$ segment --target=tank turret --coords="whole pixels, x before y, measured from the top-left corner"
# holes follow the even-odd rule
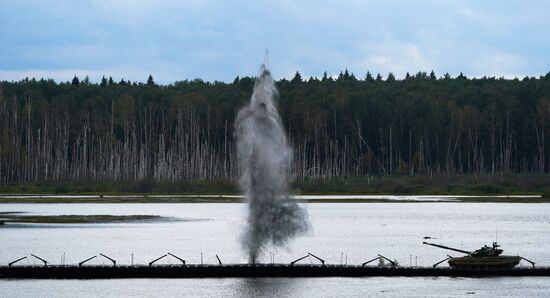
[[[427,242],[423,242],[423,244],[429,245],[441,248],[455,251],[467,254],[467,255],[475,257],[482,256],[499,256],[503,251],[503,250],[499,248],[497,248],[501,246],[496,243],[498,242],[493,242],[492,247],[485,245],[479,249],[478,249],[474,251],[468,251],[454,248],[438,244],[431,243]]]
[[[469,254],[469,255],[473,257],[484,256],[499,256],[503,251],[504,250],[497,248],[501,246],[496,243],[498,242],[493,242],[492,247],[487,247],[489,246],[485,245],[479,249]]]

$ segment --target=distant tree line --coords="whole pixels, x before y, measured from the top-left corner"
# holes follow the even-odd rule
[[[393,175],[524,172],[547,173],[550,169],[549,146],[550,118],[550,73],[536,78],[510,79],[487,77],[470,79],[461,74],[454,78],[446,74],[441,77],[423,72],[397,79],[391,73],[385,78],[367,72],[364,78],[357,78],[346,70],[336,78],[328,77],[303,79],[298,72],[291,80],[282,79],[276,83],[280,92],[279,109],[294,150],[293,174],[298,178],[364,175]],[[254,83],[254,77],[236,78],[232,83],[206,82],[199,79],[179,81],[169,85],[157,85],[151,75],[145,84],[103,77],[99,84],[91,83],[87,77],[81,80],[75,76],[71,82],[57,83],[52,80],[25,79],[17,82],[0,81],[0,183],[55,181],[119,181],[123,180],[188,181],[215,179],[237,180],[238,172],[234,152],[233,122],[237,112],[250,98]]]

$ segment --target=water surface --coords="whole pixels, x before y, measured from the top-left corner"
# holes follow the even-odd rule
[[[430,237],[430,241],[468,250],[489,244],[497,238],[507,254],[521,255],[534,261],[541,266],[550,266],[550,204],[486,203],[424,203],[420,204],[400,203],[310,203],[302,205],[308,210],[312,225],[311,233],[290,243],[285,249],[269,248],[262,262],[269,262],[269,251],[275,254],[275,262],[287,263],[310,252],[324,258],[327,263],[358,264],[375,257],[379,253],[404,265],[430,266],[450,254],[456,256],[461,254],[423,245],[424,237]],[[51,263],[61,263],[63,253],[65,263],[75,264],[91,256],[103,253],[115,259],[121,264],[144,264],[168,252],[178,255],[191,263],[216,263],[216,253],[226,263],[246,262],[246,257],[241,250],[239,241],[244,222],[245,204],[194,204],[0,204],[0,212],[21,211],[39,215],[75,214],[80,215],[157,215],[184,219],[176,222],[98,224],[10,225],[0,226],[0,265],[5,265],[12,260],[33,253],[46,259]],[[117,296],[155,296],[165,294],[169,296],[285,296],[416,296],[420,297],[458,295],[489,296],[493,295],[514,296],[550,296],[550,278],[386,278],[371,278],[238,279],[146,280],[40,281],[36,280],[0,281],[0,286],[7,297],[32,295],[33,291],[57,297],[70,296],[76,291],[84,295]],[[108,259],[93,259],[92,264],[109,264]],[[164,258],[160,263],[179,263],[176,259]],[[24,264],[41,263],[28,258]],[[309,263],[316,260],[304,259]]]

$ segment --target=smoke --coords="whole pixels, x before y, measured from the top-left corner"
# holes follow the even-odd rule
[[[292,150],[289,145],[274,100],[278,93],[270,72],[263,64],[260,69],[260,76],[256,79],[252,97],[250,103],[239,111],[235,124],[235,134],[237,141],[237,155],[241,171],[240,183],[248,202],[248,212],[247,227],[242,239],[243,248],[247,252],[250,262],[254,263],[267,245],[284,246],[288,240],[297,235],[306,232],[309,226],[306,211],[290,199],[288,192],[289,175],[292,158]]]

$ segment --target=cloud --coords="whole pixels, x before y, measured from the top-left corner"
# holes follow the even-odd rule
[[[528,4],[502,0],[497,6],[473,0],[459,1],[344,1],[337,4],[325,0],[251,2],[243,1],[228,2],[211,0],[201,1],[104,0],[80,1],[55,0],[43,2],[2,1],[0,12],[2,44],[0,48],[0,69],[3,79],[17,79],[28,72],[70,81],[76,69],[93,77],[103,74],[140,80],[151,72],[156,80],[164,83],[200,77],[206,80],[232,81],[236,76],[255,75],[266,48],[270,50],[270,62],[275,78],[292,77],[298,69],[304,77],[321,76],[324,71],[334,75],[346,68],[361,78],[367,70],[385,74],[392,72],[399,77],[408,72],[435,70],[439,74],[449,72],[452,76],[462,72],[467,75],[535,75],[546,73],[550,67],[550,40],[546,31],[546,23],[550,16],[550,2],[535,1]]]
[[[388,40],[377,44],[367,43],[362,46],[364,52],[362,60],[359,61],[359,66],[364,69],[369,69],[373,72],[379,72],[385,74],[391,72],[398,77],[404,77],[407,72],[413,74],[419,71],[429,71],[433,69],[434,64],[417,45],[410,43],[406,43],[393,40]]]
[[[515,54],[497,51],[485,53],[476,61],[474,71],[475,71],[474,76],[480,77],[483,76],[502,76],[508,78],[513,78],[517,77],[520,78],[526,75],[526,66],[527,60],[523,57]]]
[[[472,19],[479,19],[479,16],[477,12],[472,9],[468,7],[463,7],[456,10],[456,14],[460,16],[466,17]]]

